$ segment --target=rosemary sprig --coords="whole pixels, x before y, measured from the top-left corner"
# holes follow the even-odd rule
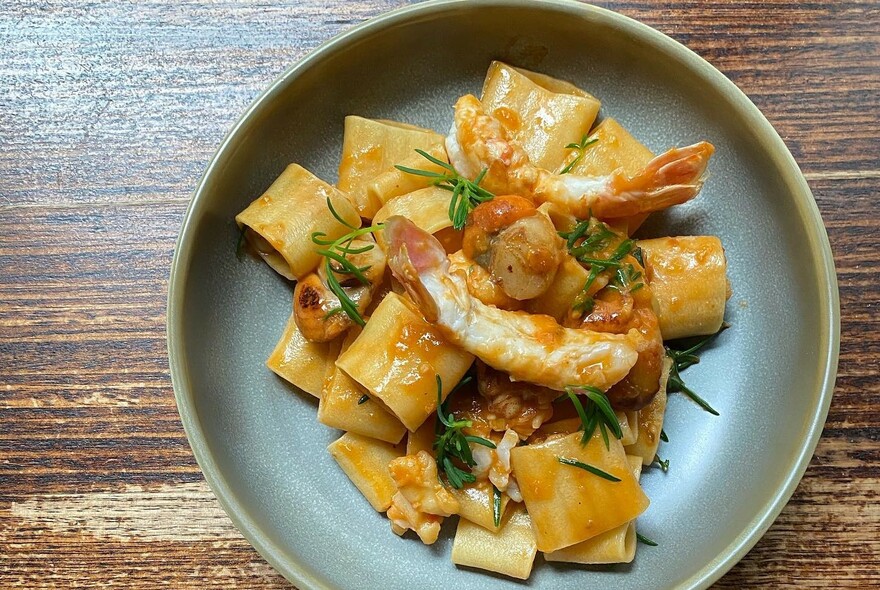
[[[573,304],[573,310],[583,313],[591,313],[595,302],[589,290],[602,272],[613,270],[615,274],[615,280],[620,284],[614,288],[625,288],[631,293],[645,285],[637,281],[642,274],[631,265],[625,266],[622,261],[629,254],[635,252],[636,244],[634,240],[628,238],[622,239],[608,258],[598,258],[600,251],[609,247],[618,236],[605,224],[589,217],[579,222],[570,232],[558,232],[560,236],[566,240],[566,245],[571,255],[582,264],[590,266],[590,272],[585,283]]]
[[[667,384],[667,393],[673,393],[680,392],[686,395],[706,411],[716,416],[721,415],[708,402],[686,386],[681,377],[680,372],[695,364],[699,363],[699,356],[695,353],[702,348],[730,326],[724,322],[720,329],[715,333],[700,339],[696,343],[685,349],[679,350],[666,345],[666,353],[673,362]]]
[[[642,543],[649,546],[654,547],[658,546],[658,543],[644,536],[639,533],[636,533],[637,540]]]
[[[612,434],[618,439],[623,437],[620,425],[608,399],[599,389],[591,386],[569,386],[557,400],[566,398],[570,399],[581,421],[581,428],[583,432],[580,444],[586,444],[592,437],[598,426],[600,430],[607,449],[611,446],[607,431],[611,430]],[[587,396],[584,404],[578,396],[578,392]]]
[[[670,463],[669,459],[665,460],[665,461],[660,458],[656,453],[651,465],[657,463],[663,473],[667,473],[669,469],[669,463]]]
[[[415,149],[416,152],[431,162],[443,168],[447,172],[443,173],[427,170],[417,169],[399,165],[394,166],[399,170],[406,173],[431,178],[434,186],[453,192],[448,211],[449,219],[453,222],[454,229],[460,230],[464,227],[468,214],[479,204],[490,200],[495,197],[491,192],[479,186],[488,169],[483,169],[473,182],[460,175],[452,165],[443,161],[420,149]]]
[[[563,464],[580,468],[605,479],[614,482],[620,482],[621,479],[596,467],[587,464],[577,460],[563,457],[557,457],[558,461]]]
[[[470,448],[469,443],[479,444],[495,450],[496,445],[491,441],[481,437],[465,435],[461,430],[473,426],[471,420],[456,420],[453,414],[447,410],[447,403],[442,400],[442,380],[437,374],[437,412],[438,420],[436,428],[436,437],[433,447],[436,453],[436,459],[438,470],[444,472],[450,484],[457,489],[461,489],[465,483],[473,483],[477,479],[469,469],[476,465]],[[471,380],[469,376],[464,379],[450,392],[450,396],[465,383]],[[465,465],[467,469],[460,468],[453,460],[457,460]]]
[[[560,174],[565,174],[570,173],[574,166],[581,161],[585,154],[586,148],[599,141],[597,137],[588,138],[588,134],[584,134],[580,142],[578,143],[570,143],[566,145],[566,149],[573,149],[577,150],[577,155],[572,161],[561,170]]]
[[[501,491],[493,485],[493,521],[496,528],[500,526],[502,514],[501,509]]]
[[[637,270],[632,264],[625,264],[617,269],[609,287],[617,290],[623,293],[634,293],[645,286],[642,280],[642,272]]]
[[[356,228],[341,217],[334,208],[328,196],[327,204],[330,211],[336,220],[352,231],[334,240],[328,239],[325,232],[314,232],[311,237],[314,244],[326,247],[315,252],[324,257],[324,261],[328,287],[340,301],[340,307],[332,309],[325,314],[325,320],[337,313],[343,312],[358,325],[364,326],[365,322],[356,305],[347,294],[336,275],[347,275],[364,285],[369,285],[369,281],[364,274],[371,266],[357,267],[347,256],[364,253],[373,249],[376,244],[370,244],[360,247],[353,247],[352,243],[358,237],[374,232],[383,228],[384,224],[380,223],[364,228]]]

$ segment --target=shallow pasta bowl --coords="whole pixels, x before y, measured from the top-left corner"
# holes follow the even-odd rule
[[[450,535],[430,547],[392,535],[385,519],[370,508],[323,449],[340,434],[315,422],[315,400],[286,385],[263,366],[290,314],[291,286],[259,262],[235,257],[236,228],[232,218],[267,187],[289,162],[297,162],[330,182],[335,180],[345,114],[403,121],[443,131],[449,127],[454,100],[463,93],[478,92],[488,64],[494,58],[567,79],[602,99],[604,115],[613,116],[656,152],[706,138],[717,146],[710,179],[698,200],[650,220],[645,235],[710,234],[720,236],[726,248],[734,293],[726,314],[732,326],[687,374],[689,386],[707,396],[722,415],[714,418],[684,398],[672,396],[667,413],[669,473],[650,470],[642,479],[653,505],[639,520],[639,528],[660,544],[656,548],[641,546],[633,564],[600,569],[563,567],[538,561],[528,585],[537,588],[705,588],[732,566],[764,533],[795,489],[821,433],[833,390],[839,337],[838,295],[830,248],[815,202],[793,158],[763,115],[729,80],[688,49],[646,26],[606,10],[572,2],[511,2],[427,2],[375,18],[333,39],[290,68],[255,101],[222,144],[197,187],[183,225],[171,273],[168,314],[170,364],[178,406],[192,448],[209,484],[238,528],[273,566],[300,588],[520,588],[523,583],[455,567],[449,560]]]

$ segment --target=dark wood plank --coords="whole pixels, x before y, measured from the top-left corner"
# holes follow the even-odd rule
[[[187,3],[131,4],[120,0],[85,4],[15,0],[0,7],[0,338],[0,588],[188,587],[211,588],[289,588],[233,528],[203,481],[189,449],[177,415],[167,367],[164,329],[168,266],[188,195],[216,145],[251,99],[289,64],[326,38],[363,19],[405,2],[389,0]],[[694,49],[738,83],[776,126],[806,173],[826,222],[838,269],[843,319],[839,378],[825,433],[804,479],[788,506],[757,547],[716,586],[720,588],[880,588],[880,512],[876,498],[880,489],[880,331],[877,245],[880,241],[877,196],[880,191],[880,5],[872,1],[817,2],[621,1],[601,3],[652,25]]]

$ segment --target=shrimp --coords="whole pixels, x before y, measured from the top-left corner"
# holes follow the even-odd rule
[[[507,430],[500,440],[496,442],[496,448],[492,449],[479,445],[473,445],[472,454],[476,464],[472,473],[478,478],[487,478],[499,490],[503,492],[507,490],[511,474],[510,451],[517,446],[520,439],[517,433],[512,430]]]
[[[340,301],[336,294],[329,288],[327,265],[321,264],[318,269],[297,283],[294,292],[294,319],[304,338],[314,342],[325,342],[334,339],[354,324],[353,320],[347,314],[334,311],[341,309]],[[348,255],[348,259],[356,266],[364,269],[364,276],[369,281],[366,285],[346,274],[334,273],[346,293],[355,305],[359,313],[363,314],[369,305],[375,291],[383,281],[386,263],[385,254],[381,248],[372,247],[368,250]],[[352,241],[350,248],[355,251],[375,244],[371,236],[364,236]]]
[[[477,206],[468,217],[464,232],[462,248],[463,254],[489,271],[493,281],[499,285],[506,295],[516,300],[523,301],[537,297],[545,293],[552,283],[563,257],[563,243],[549,217],[537,209],[531,201],[520,196],[510,195],[496,197]]]
[[[515,299],[506,294],[500,285],[492,279],[491,273],[482,266],[465,256],[463,252],[461,250],[449,255],[450,272],[456,274],[460,273],[466,278],[466,282],[469,293],[485,304],[512,311],[519,310],[524,307],[524,302]]]
[[[606,393],[611,403],[616,409],[627,410],[638,410],[650,403],[660,387],[660,379],[665,351],[657,318],[651,306],[650,288],[648,286],[631,294],[611,289],[605,289],[596,296],[594,309],[579,324],[583,328],[615,333],[625,333],[633,329],[637,329],[642,336],[636,345],[638,359],[626,377],[610,388]]]
[[[604,334],[586,330],[564,328],[549,316],[501,310],[484,304],[468,292],[465,279],[458,273],[449,273],[449,262],[441,244],[432,236],[402,216],[392,216],[385,222],[385,237],[388,244],[389,266],[428,321],[435,323],[448,340],[476,356],[492,367],[510,375],[513,380],[525,381],[560,391],[571,385],[589,385],[605,390],[624,378],[637,359],[634,339],[639,337],[638,331],[626,335]]]
[[[483,362],[477,362],[477,385],[479,393],[487,402],[484,418],[493,430],[514,430],[523,441],[533,434],[535,430],[552,417],[553,411],[552,401],[558,397],[558,392],[523,382],[512,382],[507,375],[488,367]]]
[[[456,104],[454,122],[446,143],[451,162],[459,172],[473,178],[483,169],[487,170],[482,184],[490,191],[525,195],[540,203],[549,202],[565,207],[576,216],[585,217],[591,214],[605,220],[658,211],[688,201],[698,194],[704,182],[704,173],[715,147],[706,141],[682,148],[674,148],[654,158],[635,176],[629,177],[620,169],[606,176],[591,177],[568,174],[555,174],[532,164],[523,148],[515,143],[499,120],[485,112],[479,100],[470,94],[460,98]]]
[[[552,417],[553,411],[552,402],[559,396],[559,392],[524,382],[514,382],[505,374],[489,367],[481,361],[477,361],[476,381],[457,391],[450,399],[449,408],[458,418],[471,421],[472,425],[464,429],[466,434],[488,438],[492,432],[515,431],[522,440],[527,439],[535,430]]]
[[[408,530],[414,530],[425,545],[434,544],[438,538],[443,517],[422,512],[416,509],[401,492],[397,492],[392,497],[391,505],[387,511],[387,515],[390,521],[392,531],[401,537]]]
[[[387,513],[392,523],[392,530],[401,536],[407,529],[415,530],[424,544],[431,544],[436,541],[440,528],[441,518],[457,513],[460,508],[459,503],[439,481],[435,459],[426,451],[422,450],[417,455],[408,455],[392,460],[387,467],[399,491],[392,497],[392,504]]]

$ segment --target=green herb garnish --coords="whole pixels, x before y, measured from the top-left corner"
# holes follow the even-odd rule
[[[644,283],[642,280],[642,272],[637,270],[632,264],[626,264],[617,269],[611,282],[608,286],[617,290],[623,293],[633,293],[644,287]]]
[[[661,429],[660,437],[661,441],[665,442],[669,442],[669,440],[667,434],[666,434],[664,429]]]
[[[364,285],[369,285],[369,281],[364,274],[371,266],[359,267],[349,260],[348,255],[360,254],[372,250],[376,244],[370,244],[360,247],[352,247],[353,241],[360,236],[372,233],[383,228],[384,224],[379,223],[365,228],[357,228],[345,221],[336,211],[328,196],[327,204],[330,211],[336,220],[352,231],[334,240],[327,239],[325,232],[316,232],[312,234],[311,239],[315,244],[326,247],[315,252],[324,257],[328,288],[336,295],[340,302],[340,307],[331,310],[324,315],[326,319],[338,313],[343,312],[356,323],[361,326],[365,326],[365,321],[358,310],[356,305],[346,293],[336,274],[348,276]]]
[[[457,489],[461,489],[465,483],[473,483],[477,479],[469,469],[477,465],[473,458],[469,443],[479,444],[495,450],[496,445],[491,441],[481,437],[465,435],[461,430],[473,426],[471,420],[455,420],[454,415],[447,410],[447,402],[442,401],[442,382],[439,374],[436,378],[437,386],[437,412],[438,420],[435,433],[436,437],[433,447],[436,453],[436,459],[438,470],[444,472],[450,484]],[[471,379],[469,375],[450,392],[450,396],[460,387]],[[457,460],[465,465],[467,469],[460,468],[453,460]]]
[[[611,444],[606,430],[611,430],[612,434],[619,440],[623,435],[620,425],[608,399],[599,389],[591,386],[568,386],[564,394],[556,400],[567,398],[571,400],[580,419],[583,432],[581,443],[586,444],[592,437],[598,426],[608,449]],[[579,392],[585,395],[587,399],[582,402],[578,396]]]
[[[584,134],[580,142],[578,143],[570,143],[566,145],[566,149],[572,149],[577,150],[577,155],[572,161],[561,170],[560,174],[569,174],[574,167],[585,155],[586,148],[599,141],[597,137],[589,138],[588,140],[588,134]]]
[[[395,165],[396,169],[406,173],[431,178],[431,183],[440,188],[453,192],[448,211],[449,218],[453,223],[453,229],[460,230],[464,227],[468,215],[478,204],[491,200],[495,196],[490,192],[479,186],[488,169],[483,169],[473,182],[459,174],[452,165],[441,160],[420,149],[414,150],[431,162],[443,168],[447,172],[443,173]]]
[[[501,509],[501,492],[498,488],[493,485],[493,517],[494,525],[496,528],[500,526],[502,514]]]
[[[652,547],[655,547],[659,545],[654,541],[644,536],[639,533],[636,533],[637,540],[642,543]]]
[[[590,272],[585,283],[573,304],[572,309],[585,314],[592,312],[595,302],[589,291],[601,272],[615,270],[614,280],[619,284],[613,286],[619,289],[623,288],[632,293],[645,285],[638,281],[641,277],[641,272],[631,265],[623,265],[622,260],[637,249],[635,241],[628,238],[622,239],[608,258],[599,258],[600,251],[609,247],[618,236],[605,224],[589,217],[577,223],[570,232],[557,232],[565,241],[570,254],[583,265],[589,265]]]
[[[370,400],[369,395],[365,394],[363,394],[356,404],[361,405]]]
[[[720,329],[714,334],[701,338],[693,345],[683,350],[679,350],[666,345],[666,353],[673,362],[667,384],[667,393],[682,392],[708,412],[716,416],[721,415],[709,403],[685,385],[681,377],[680,372],[695,364],[699,363],[700,359],[696,352],[714,339],[722,332],[730,326],[724,322]]]
[[[656,453],[652,463],[652,464],[656,463],[664,473],[667,473],[669,468],[669,460],[662,460]]]
[[[637,260],[642,268],[645,268],[644,255],[643,251],[641,247],[635,247],[632,252],[633,257]]]
[[[619,482],[621,479],[596,467],[587,464],[577,460],[563,457],[557,457],[558,461],[563,464],[580,468],[605,479],[614,482]]]

